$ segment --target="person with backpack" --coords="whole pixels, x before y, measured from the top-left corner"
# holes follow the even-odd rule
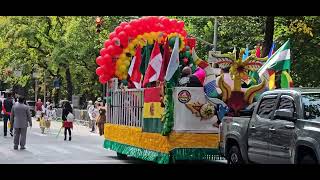
[[[12,94],[10,93],[8,93],[8,96],[4,101],[2,106],[2,110],[4,115],[3,114],[4,130],[4,136],[7,136],[8,121],[10,124],[10,118],[11,112],[14,102],[13,97],[12,99]],[[11,124],[10,129],[10,134],[13,138],[13,127]]]

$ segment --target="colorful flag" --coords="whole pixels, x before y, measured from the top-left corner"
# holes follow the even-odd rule
[[[161,118],[164,112],[164,108],[162,107],[161,106],[161,99],[160,95],[161,89],[160,87],[157,87],[153,88],[145,88],[144,91],[144,99],[143,118],[143,132],[150,132],[157,133],[161,132],[162,128],[162,125]]]
[[[268,57],[269,58],[274,54],[275,44],[273,41],[271,48],[269,52]]]
[[[176,37],[175,43],[172,52],[169,62],[165,77],[165,80],[168,81],[170,80],[178,68],[179,66],[179,37]]]
[[[267,81],[268,79],[269,83],[269,89],[277,88],[281,88],[275,86],[276,82],[277,81],[275,77],[277,72],[281,72],[283,74],[279,79],[281,82],[281,87],[284,88],[288,87],[287,85],[293,84],[290,76],[288,72],[286,72],[290,70],[291,62],[290,57],[291,59],[290,52],[290,45],[289,40],[277,50],[258,71],[260,77],[264,76]],[[274,71],[273,73],[269,74],[268,72],[270,70]],[[270,76],[269,77],[265,75],[266,73]],[[285,71],[286,73],[283,72]]]
[[[167,40],[163,47],[164,51],[163,56],[163,63],[162,65],[160,74],[159,79],[160,81],[164,81],[164,79],[166,72],[169,62],[170,58],[170,53],[169,44]]]
[[[161,70],[162,62],[163,61],[159,46],[157,42],[157,40],[154,44],[154,47],[152,51],[149,64],[147,69],[145,75],[143,82],[143,87],[145,87],[147,83],[157,81],[159,78]]]
[[[269,82],[268,86],[269,90],[272,90],[276,88],[276,82],[275,73],[276,75],[275,71],[271,70],[268,70],[267,72],[269,75]]]
[[[148,44],[143,48],[142,57],[142,61],[140,67],[140,71],[144,76],[150,59],[150,49],[152,46],[153,45],[148,45]]]
[[[139,45],[136,50],[136,53],[131,62],[130,69],[129,67],[128,73],[130,77],[130,79],[136,88],[141,88],[141,79],[142,75],[139,68],[141,64],[142,59],[141,54],[141,48]]]
[[[293,87],[293,82],[291,77],[287,71],[282,71],[281,76],[281,84],[280,82],[281,88],[288,88]]]
[[[280,47],[267,61],[258,71],[260,77],[267,69],[272,69],[276,71],[289,70],[290,70],[290,62],[291,64],[290,57],[290,48],[289,39],[285,44]]]

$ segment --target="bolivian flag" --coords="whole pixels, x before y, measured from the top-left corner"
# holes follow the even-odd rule
[[[143,131],[146,132],[153,132],[160,133],[162,128],[162,126],[161,117],[164,112],[164,108],[161,105],[160,91],[160,87],[156,87],[154,88],[145,88],[144,91],[144,99],[143,118]]]

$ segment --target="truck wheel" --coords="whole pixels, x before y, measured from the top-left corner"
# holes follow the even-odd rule
[[[238,146],[234,145],[230,148],[230,149],[228,153],[228,157],[227,158],[228,164],[244,164],[244,161],[243,160],[239,149]]]
[[[127,155],[123,154],[117,152],[117,158],[121,160],[126,160],[127,159]]]
[[[317,164],[317,160],[316,159],[313,155],[309,154],[305,154],[305,156],[304,154],[299,163],[300,164]]]

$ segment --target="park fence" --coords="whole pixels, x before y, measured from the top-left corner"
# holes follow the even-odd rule
[[[143,89],[129,89],[125,90],[117,90],[110,92],[110,98],[111,98],[109,103],[107,103],[107,123],[122,125],[128,126],[141,127],[142,127],[143,111]]]

